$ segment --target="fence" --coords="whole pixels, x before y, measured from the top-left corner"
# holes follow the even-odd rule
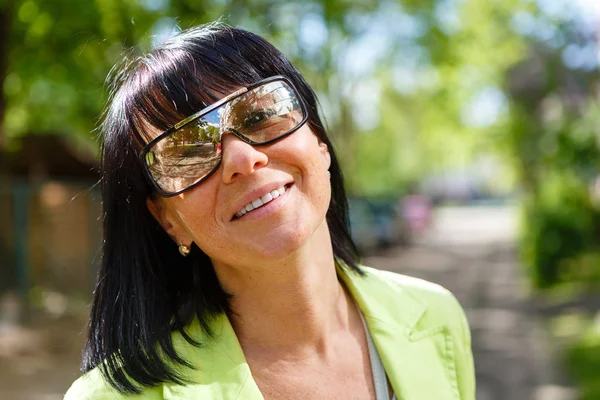
[[[99,250],[101,242],[101,209],[99,189],[93,181],[72,181],[50,180],[37,181],[0,177],[0,301],[9,297],[18,299],[22,310],[42,309],[56,313],[63,313],[69,305],[69,300],[89,299],[99,263]],[[0,308],[0,319],[4,312]]]

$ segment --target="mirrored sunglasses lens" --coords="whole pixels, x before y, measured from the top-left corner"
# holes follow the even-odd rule
[[[304,116],[298,97],[289,85],[283,81],[275,81],[260,86],[236,98],[226,105],[221,120],[221,128],[223,132],[232,131],[243,136],[256,143],[264,143],[281,137],[295,128],[302,122]]]
[[[160,188],[167,193],[174,193],[182,190],[192,185],[209,174],[219,164],[221,151],[219,125],[220,118],[217,109],[185,125],[154,145],[146,155],[146,163],[153,178]]]

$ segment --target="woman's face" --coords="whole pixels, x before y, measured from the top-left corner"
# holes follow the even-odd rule
[[[177,244],[190,245],[192,241],[205,252],[212,260],[230,265],[251,265],[256,262],[281,259],[302,247],[318,228],[326,229],[325,215],[329,206],[331,192],[328,172],[330,157],[327,146],[318,139],[308,125],[304,125],[292,134],[270,145],[253,147],[231,134],[224,134],[222,138],[222,160],[219,169],[208,179],[197,186],[177,196],[147,201],[149,209]]]

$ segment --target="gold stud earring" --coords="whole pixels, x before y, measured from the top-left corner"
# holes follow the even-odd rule
[[[190,247],[186,246],[185,244],[181,243],[178,248],[179,251],[181,255],[185,257],[188,256],[191,250]]]

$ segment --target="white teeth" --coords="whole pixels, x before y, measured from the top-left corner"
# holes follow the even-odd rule
[[[280,187],[280,188],[272,190],[271,192],[264,195],[260,198],[254,200],[245,205],[242,209],[235,214],[238,218],[242,216],[248,212],[260,207],[265,204],[269,203],[269,202],[283,194],[286,190],[284,186]]]
[[[252,201],[252,206],[253,204],[254,208],[257,208],[263,205],[264,204],[262,200],[260,198]]]
[[[273,198],[273,197],[269,192],[262,197],[261,198],[261,199],[263,203],[267,203],[271,201]]]

